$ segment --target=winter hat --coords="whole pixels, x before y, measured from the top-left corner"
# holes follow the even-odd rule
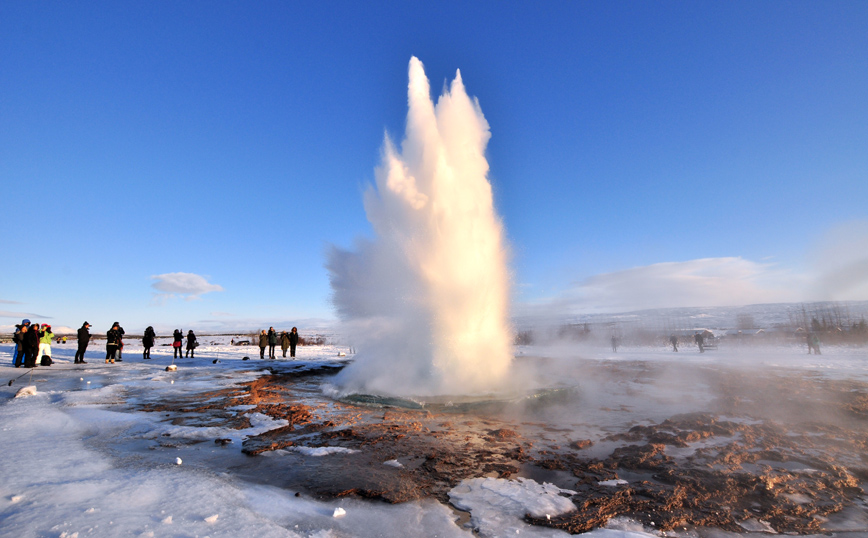
[[[32,322],[28,319],[23,319],[22,321],[22,325],[30,324]]]

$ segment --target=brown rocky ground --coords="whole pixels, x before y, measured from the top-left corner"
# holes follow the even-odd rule
[[[711,527],[741,532],[752,522],[764,521],[775,532],[799,534],[823,532],[829,517],[862,498],[861,482],[868,477],[868,385],[844,380],[835,381],[811,376],[708,371],[703,379],[711,396],[704,411],[673,415],[663,421],[640,423],[591,439],[577,437],[572,427],[511,417],[511,413],[472,413],[357,406],[311,396],[310,384],[326,378],[331,371],[310,370],[269,374],[228,389],[195,394],[176,401],[143,405],[142,410],[167,413],[175,423],[225,426],[240,429],[249,426],[248,414],[257,412],[288,421],[288,425],[245,439],[242,451],[252,457],[297,445],[343,447],[359,451],[336,460],[324,458],[313,467],[299,466],[293,485],[320,497],[354,496],[400,502],[427,496],[448,502],[448,491],[465,478],[531,476],[574,491],[575,512],[549,519],[526,518],[531,523],[581,533],[603,525],[614,516],[625,516],[662,530]],[[382,465],[392,459],[400,460],[401,468]],[[340,465],[340,471],[324,471],[325,466]],[[244,412],[230,411],[230,407],[249,406]],[[624,480],[616,485],[601,485],[608,480]]]

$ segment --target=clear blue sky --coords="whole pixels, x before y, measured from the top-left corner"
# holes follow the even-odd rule
[[[864,2],[201,2],[35,2],[12,0],[0,3],[0,229],[5,237],[0,275],[0,327],[20,321],[20,314],[40,315],[54,325],[78,326],[85,318],[101,331],[117,319],[127,327],[247,327],[333,317],[324,253],[328,243],[349,247],[355,237],[371,233],[360,198],[379,160],[384,133],[403,138],[408,61],[417,55],[437,92],[460,69],[469,94],[477,98],[493,132],[488,151],[496,202],[511,244],[516,304],[576,310],[769,300],[868,299],[866,255],[853,252],[868,240],[868,3]],[[677,301],[654,295],[632,305],[622,292],[674,285],[703,285]],[[815,282],[844,270],[855,284],[831,291]],[[174,273],[188,273],[186,285]]]

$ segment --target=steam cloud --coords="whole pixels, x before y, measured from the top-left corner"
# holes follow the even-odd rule
[[[332,247],[328,260],[334,304],[348,334],[359,351],[356,361],[341,373],[336,383],[346,392],[417,396],[478,393],[496,390],[507,375],[511,361],[512,332],[508,322],[509,275],[501,221],[496,215],[484,152],[491,133],[477,101],[467,96],[459,71],[448,89],[434,105],[422,63],[415,57],[410,60],[406,136],[399,151],[387,136],[384,144],[382,162],[375,175],[376,187],[369,186],[364,196],[364,207],[376,235],[375,240],[357,240],[355,252]]]

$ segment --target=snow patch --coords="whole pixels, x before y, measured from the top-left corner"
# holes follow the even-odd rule
[[[629,483],[625,480],[621,479],[611,479],[613,480],[600,481],[599,480],[598,485],[603,486],[612,486],[625,485]]]
[[[25,386],[17,391],[14,397],[17,398],[22,398],[35,395],[37,394],[37,390],[36,386]]]
[[[572,501],[560,494],[576,494],[575,491],[562,489],[549,483],[540,484],[530,479],[521,478],[513,479],[483,478],[476,478],[463,481],[449,492],[451,503],[460,509],[471,511],[471,524],[485,536],[502,536],[507,533],[514,534],[522,530],[529,530],[528,525],[521,521],[528,514],[535,517],[555,516],[567,513],[576,509]]]
[[[360,452],[357,450],[340,447],[313,447],[295,446],[288,449],[304,454],[308,456],[317,457],[341,453],[348,454]]]

